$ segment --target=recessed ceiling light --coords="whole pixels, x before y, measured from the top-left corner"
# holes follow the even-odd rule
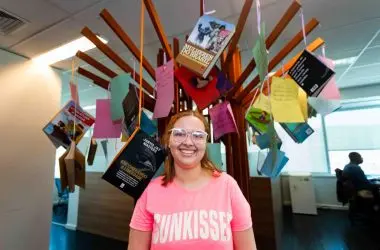
[[[92,42],[85,37],[82,37],[77,39],[63,45],[40,55],[32,59],[33,61],[37,63],[46,65],[50,65],[63,60],[73,57],[77,52],[79,50],[83,52],[90,50],[96,47]],[[109,42],[108,41],[98,36],[98,37],[103,43],[107,44]]]

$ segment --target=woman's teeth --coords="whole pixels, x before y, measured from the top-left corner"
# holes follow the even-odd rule
[[[191,155],[195,153],[197,151],[193,150],[187,150],[183,149],[181,150],[180,148],[180,152],[183,154],[187,155]]]

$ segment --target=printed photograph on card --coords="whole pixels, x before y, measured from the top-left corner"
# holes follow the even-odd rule
[[[63,107],[57,115],[53,117],[50,121],[43,129],[43,130],[53,142],[57,147],[62,146],[68,148],[73,139],[77,145],[87,131],[95,122],[95,118],[85,111],[78,105],[75,104],[75,101],[71,100]]]
[[[230,41],[235,31],[235,25],[231,24],[208,15],[200,17],[184,46],[179,55],[177,56],[176,61],[183,66],[188,68],[197,74],[203,77],[206,77],[223,51]]]

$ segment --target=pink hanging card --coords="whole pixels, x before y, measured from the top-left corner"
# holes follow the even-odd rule
[[[237,128],[236,124],[231,107],[229,102],[226,101],[215,106],[209,110],[210,115],[213,127],[215,140],[217,140],[222,136],[229,133],[237,132]]]
[[[68,84],[70,85],[71,99],[76,103],[78,104],[76,105],[80,105],[79,101],[78,86],[78,85],[71,82]]]
[[[154,119],[159,118],[167,117],[169,113],[173,103],[174,99],[174,62],[175,61],[171,60],[166,64],[157,68],[155,72],[156,78],[156,89],[157,93],[156,100],[153,117]]]
[[[338,88],[336,83],[335,76],[333,76],[329,81],[321,92],[318,96],[326,100],[340,100],[341,98],[339,88]],[[334,70],[335,66],[333,60],[330,59],[325,57],[319,56],[319,59],[328,67],[333,70]]]
[[[111,111],[110,104],[110,99],[100,99],[96,100],[96,116],[94,128],[94,132],[93,137],[96,138],[119,138],[121,134],[121,123],[113,123],[111,116],[110,109]]]

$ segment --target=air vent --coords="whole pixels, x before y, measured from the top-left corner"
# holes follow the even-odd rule
[[[4,35],[3,36],[10,34],[20,28],[24,25],[26,24],[26,22],[20,18],[13,15],[6,11],[2,9],[0,9],[0,35]]]

